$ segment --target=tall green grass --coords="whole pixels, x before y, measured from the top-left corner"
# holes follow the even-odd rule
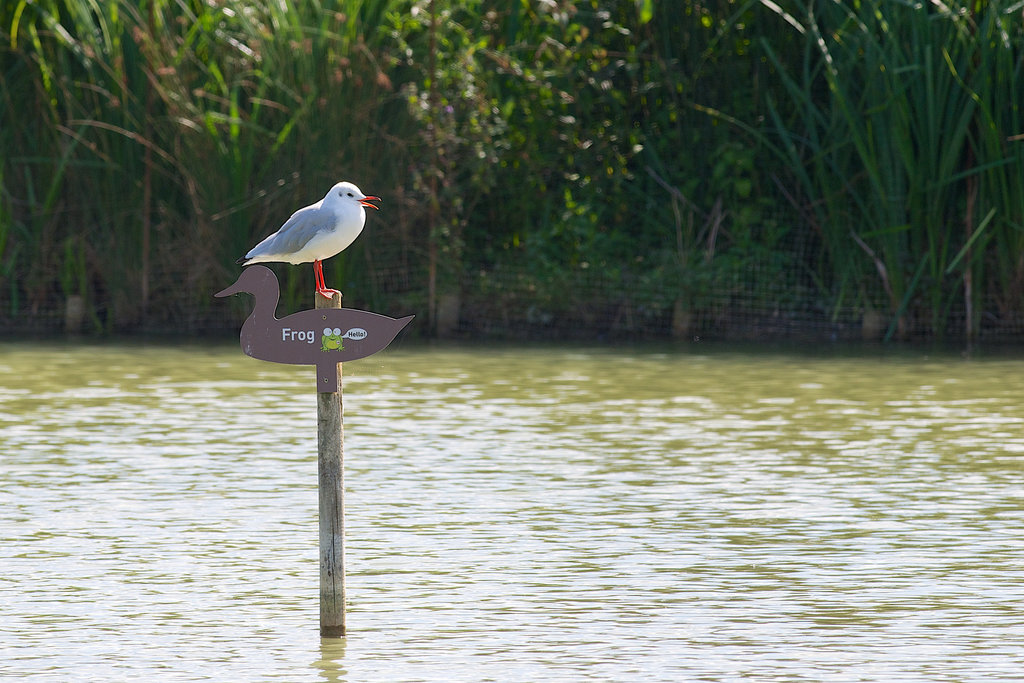
[[[799,207],[820,233],[834,277],[828,278],[836,308],[853,303],[867,309],[884,308],[890,319],[887,337],[907,335],[912,326],[940,336],[946,333],[950,312],[959,308],[965,317],[965,335],[971,337],[978,331],[981,291],[975,284],[992,278],[1012,282],[1020,269],[1010,262],[1018,255],[1022,148],[1010,138],[1020,127],[1018,82],[1021,54],[1020,28],[1014,25],[1016,8],[1006,3],[990,3],[973,12],[974,3],[935,3],[925,6],[890,0],[866,0],[856,3],[810,2],[789,13],[768,2],[796,31],[805,46],[800,68],[782,62],[769,42],[761,45],[777,70],[789,101],[771,110],[780,156],[791,166],[800,196]],[[1000,232],[1006,242],[990,241]]]
[[[914,4],[897,0],[775,2],[654,2],[513,3],[395,0],[197,2],[193,0],[16,0],[0,4],[0,245],[0,319],[35,315],[64,294],[84,297],[97,330],[136,330],[171,324],[187,327],[224,306],[208,296],[235,275],[234,259],[340,178],[352,179],[385,201],[359,242],[327,264],[328,277],[351,305],[401,307],[434,317],[446,294],[497,312],[511,326],[524,319],[645,320],[666,330],[673,315],[713,323],[733,312],[761,316],[826,309],[837,320],[856,310],[885,312],[889,336],[948,332],[962,316],[964,334],[1020,318],[1024,309],[1024,173],[1019,2]],[[309,268],[280,268],[285,306],[309,306]]]
[[[1,195],[9,202],[27,202],[25,209],[13,211],[4,227],[9,235],[2,261],[9,267],[12,288],[38,299],[72,281],[97,293],[108,328],[130,328],[144,321],[151,308],[178,310],[207,306],[207,293],[230,274],[226,265],[288,217],[280,206],[295,207],[318,199],[326,187],[341,178],[359,179],[367,188],[398,185],[398,166],[379,162],[381,158],[401,159],[405,151],[396,134],[381,136],[379,121],[405,109],[383,71],[389,60],[379,27],[395,2],[353,2],[196,3],[168,0],[137,3],[118,0],[6,2],[0,10],[0,32],[9,38],[10,48],[0,53],[4,85],[0,111],[0,142],[4,151]],[[87,276],[70,278],[62,269],[83,270]],[[298,286],[289,272],[288,292]],[[64,244],[76,253],[69,262]]]

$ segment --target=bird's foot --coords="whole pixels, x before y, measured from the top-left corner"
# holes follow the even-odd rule
[[[330,300],[336,294],[341,296],[341,292],[338,290],[330,288],[316,288],[316,293]]]

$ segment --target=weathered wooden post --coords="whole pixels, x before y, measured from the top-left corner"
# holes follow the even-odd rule
[[[320,632],[322,637],[342,637],[346,633],[345,610],[346,593],[345,586],[344,493],[344,468],[342,374],[342,363],[335,365],[337,376],[337,390],[333,392],[318,386],[317,401],[319,497],[320,612]],[[335,293],[330,300],[314,294],[316,309],[342,309],[341,293]]]
[[[316,294],[315,309],[297,312],[280,319],[275,316],[279,295],[279,284],[273,272],[265,266],[254,265],[246,268],[235,283],[214,296],[222,297],[241,292],[252,293],[256,300],[252,312],[243,325],[240,334],[240,344],[245,354],[258,359],[281,363],[316,365],[317,375],[320,578],[320,632],[322,637],[340,637],[346,634],[345,607],[346,594],[345,583],[343,435],[342,363],[366,357],[386,347],[414,316],[395,319],[371,312],[342,308],[341,294],[337,293],[329,300]]]

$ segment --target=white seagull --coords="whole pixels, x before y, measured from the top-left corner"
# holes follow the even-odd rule
[[[355,184],[348,182],[339,182],[333,186],[321,200],[298,210],[274,233],[268,236],[235,263],[246,265],[264,262],[283,262],[294,264],[313,262],[317,293],[327,298],[338,292],[325,286],[322,268],[322,261],[335,255],[352,244],[362,231],[366,216],[364,207],[379,208],[370,201],[380,201],[379,197],[365,195]]]

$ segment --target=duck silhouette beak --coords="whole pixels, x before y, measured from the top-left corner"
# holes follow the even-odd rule
[[[215,297],[224,297],[244,291],[240,288],[237,282],[232,285],[214,294]]]

